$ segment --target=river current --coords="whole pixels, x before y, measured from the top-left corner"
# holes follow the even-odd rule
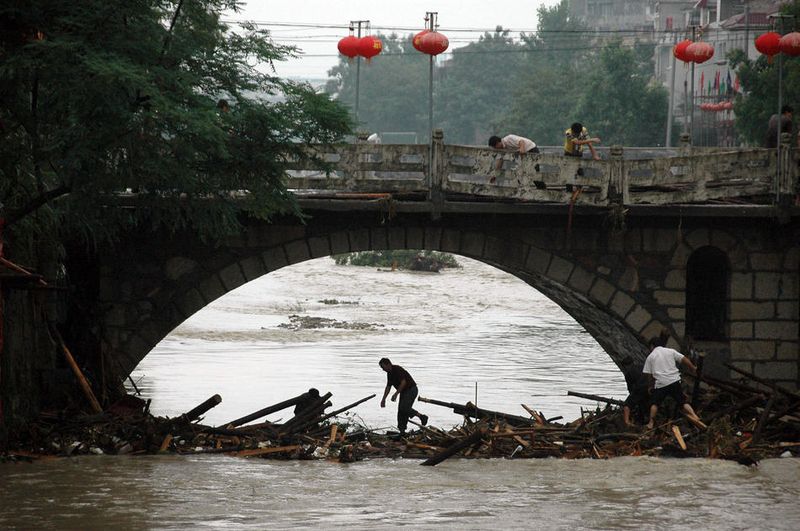
[[[324,461],[281,461],[210,456],[98,456],[27,464],[0,465],[0,529],[183,529],[206,528],[257,529],[316,528],[509,529],[800,529],[800,459],[773,459],[751,468],[725,461],[630,458],[606,460],[450,460],[434,468],[420,467],[417,460],[374,459],[345,465]],[[379,396],[356,407],[351,416],[373,428],[394,429],[396,404],[378,407],[386,377],[376,363],[383,355],[408,369],[420,385],[420,396],[458,403],[477,400],[479,406],[524,415],[521,404],[570,421],[597,404],[566,396],[567,389],[624,399],[623,376],[589,334],[551,301],[514,277],[474,261],[458,257],[463,267],[436,274],[337,266],[329,258],[311,261],[273,272],[219,299],[178,327],[143,360],[132,376],[154,414],[176,416],[218,392],[224,401],[205,416],[204,424],[221,424],[314,387],[333,394],[333,409],[374,393]],[[431,423],[448,429],[461,421],[450,409],[419,403],[417,408],[430,416]]]

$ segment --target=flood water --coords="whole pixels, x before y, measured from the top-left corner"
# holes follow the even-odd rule
[[[749,468],[728,461],[623,458],[608,460],[449,460],[434,468],[419,467],[419,461],[378,459],[344,465],[325,461],[281,461],[210,456],[104,456],[0,466],[0,529],[190,529],[385,528],[401,526],[413,529],[800,529],[800,459],[773,459]],[[220,424],[314,387],[333,394],[334,409],[376,392],[379,396],[355,408],[356,419],[374,428],[394,428],[396,404],[378,407],[386,377],[376,363],[384,355],[408,369],[418,382],[421,396],[462,403],[476,398],[479,406],[525,415],[520,403],[570,421],[595,404],[565,396],[571,390],[624,398],[624,379],[597,343],[557,306],[517,279],[479,263],[459,258],[464,268],[432,274],[336,266],[329,258],[312,261],[271,273],[223,297],[179,327],[143,360],[132,376],[155,414],[175,416],[218,392],[224,401],[205,416],[204,424]],[[449,409],[418,403],[433,424],[447,428],[461,421]],[[294,316],[331,319],[324,328],[297,328]]]

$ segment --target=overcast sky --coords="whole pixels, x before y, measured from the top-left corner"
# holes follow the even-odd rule
[[[499,2],[487,0],[397,0],[390,2],[383,0],[248,0],[242,12],[229,18],[270,24],[263,26],[271,31],[275,42],[296,45],[304,52],[305,57],[278,64],[278,74],[284,77],[325,78],[328,70],[338,62],[337,41],[348,34],[346,26],[353,20],[370,20],[374,32],[406,34],[424,29],[425,12],[438,11],[440,30],[451,40],[450,48],[462,46],[486,30],[491,31],[498,25],[510,30],[515,37],[520,31],[531,32],[537,27],[537,9],[540,5],[553,6],[560,0],[523,0],[515,2]],[[338,27],[297,27],[301,24],[311,26],[342,26]],[[457,31],[465,29],[477,30],[473,32]]]

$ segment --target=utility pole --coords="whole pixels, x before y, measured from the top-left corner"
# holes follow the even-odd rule
[[[428,93],[429,99],[428,112],[429,116],[428,127],[428,133],[429,142],[432,138],[433,128],[433,83],[434,61],[434,55],[429,55],[429,80]],[[438,26],[437,20],[438,16],[438,12],[426,12],[425,20],[429,23],[427,29],[431,32],[435,32]]]
[[[360,78],[361,56],[359,55],[356,59],[356,75],[355,98],[354,115],[355,117],[356,127],[358,127],[359,121],[359,107],[360,85]],[[350,32],[354,31],[355,24],[357,27],[357,36],[360,40],[362,36],[362,23],[365,29],[369,27],[370,20],[358,20],[350,22]]]

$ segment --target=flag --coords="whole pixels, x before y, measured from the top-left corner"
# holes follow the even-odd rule
[[[703,96],[703,90],[705,85],[704,80],[704,72],[701,72],[700,81],[700,95]]]
[[[740,81],[737,73],[735,76],[734,85],[734,89],[736,93],[740,92]]]
[[[726,85],[726,94],[730,96],[732,93],[733,89],[730,71],[728,70],[727,74]]]

